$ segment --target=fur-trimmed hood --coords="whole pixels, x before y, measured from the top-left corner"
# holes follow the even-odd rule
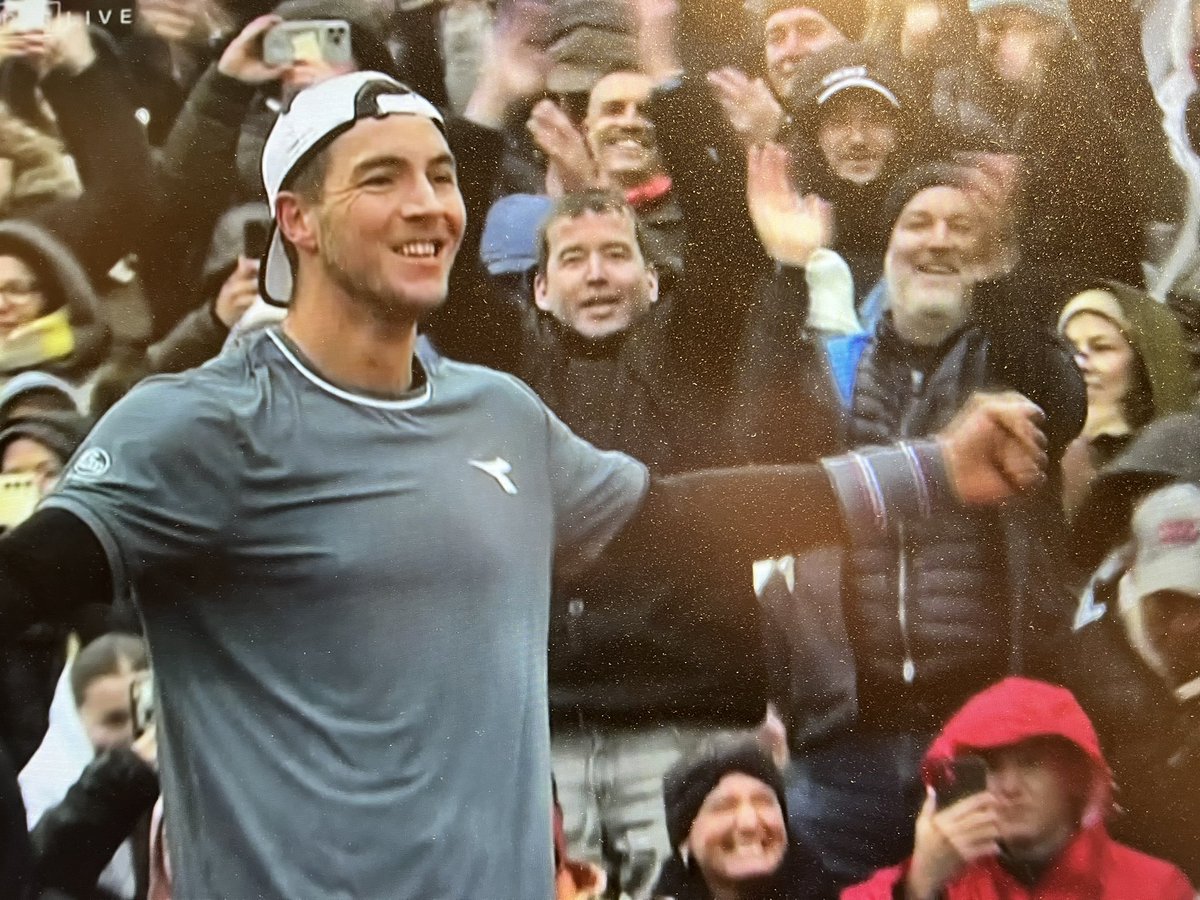
[[[75,381],[85,375],[101,361],[108,347],[109,332],[101,316],[100,300],[86,273],[67,246],[47,230],[27,219],[2,219],[0,223],[0,255],[10,255],[19,258],[33,269],[47,298],[46,314],[65,307],[72,329],[75,347],[70,356],[38,367]]]

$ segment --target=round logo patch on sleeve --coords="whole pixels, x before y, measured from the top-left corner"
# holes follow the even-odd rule
[[[70,477],[82,480],[97,480],[104,476],[111,468],[112,460],[108,452],[100,448],[93,447],[87,450],[77,459],[70,472]]]

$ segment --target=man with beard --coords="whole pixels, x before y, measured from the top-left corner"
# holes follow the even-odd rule
[[[825,692],[797,679],[784,711],[794,734],[788,803],[796,832],[809,836],[835,876],[849,881],[903,857],[911,846],[912,823],[921,793],[917,764],[936,728],[972,692],[1018,667],[1041,665],[1054,639],[1069,625],[1069,603],[1060,608],[1051,553],[1055,497],[1039,496],[1036,507],[984,513],[956,512],[855,544],[844,552],[836,578],[823,567],[817,599],[810,601],[800,578],[796,579],[800,608],[831,605],[824,593],[835,592],[846,623],[821,649],[821,658],[835,661],[822,675]],[[983,209],[962,169],[939,163],[913,170],[898,180],[884,213],[893,224],[884,265],[889,304],[858,364],[847,428],[849,446],[866,446],[936,431],[965,395],[1000,386],[1026,392],[1045,408],[1052,455],[1057,458],[1082,426],[1086,411],[1085,388],[1066,345],[1038,320],[1036,298],[996,279],[1005,269],[1005,242],[991,210]],[[810,635],[789,636],[797,662],[812,650]],[[795,572],[812,572],[813,562],[797,557]],[[813,721],[831,722],[823,734],[813,735]]]
[[[1022,398],[983,400],[939,438],[799,467],[713,472],[661,479],[625,454],[599,451],[573,434],[524,386],[501,373],[448,360],[418,345],[417,322],[443,306],[466,225],[464,190],[440,114],[428,101],[379,72],[338,75],[299,93],[271,130],[262,164],[275,224],[261,275],[264,296],[290,306],[284,323],[196,371],[147,381],[109,412],[78,453],[56,494],[0,542],[0,627],[11,635],[22,621],[55,616],[94,598],[135,596],[155,663],[156,717],[174,897],[551,897],[553,887],[546,659],[551,573],[584,567],[603,551],[623,555],[632,569],[701,572],[712,547],[737,560],[888,526],[889,517],[929,514],[961,502],[994,502],[1041,481],[1046,461],[1036,408]]]

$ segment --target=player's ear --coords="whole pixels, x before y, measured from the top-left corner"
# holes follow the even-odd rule
[[[319,243],[319,228],[316,210],[308,205],[299,195],[289,191],[281,191],[276,200],[276,220],[281,233],[293,246],[311,253],[316,253]]]

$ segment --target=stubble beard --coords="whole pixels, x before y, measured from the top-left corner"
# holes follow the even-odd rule
[[[362,274],[355,274],[346,262],[342,243],[332,225],[322,217],[322,231],[326,239],[321,243],[320,254],[322,264],[329,277],[349,299],[378,324],[387,328],[410,327],[426,310],[416,309],[409,299],[391,289],[381,278],[376,282]],[[430,310],[445,301],[444,293],[439,302],[431,305]]]

